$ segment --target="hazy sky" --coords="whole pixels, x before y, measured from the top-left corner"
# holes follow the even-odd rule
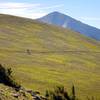
[[[32,18],[38,18],[44,15],[54,11],[58,11],[70,16],[79,20],[93,26],[100,28],[100,0],[0,0],[0,13],[10,14],[20,16]]]

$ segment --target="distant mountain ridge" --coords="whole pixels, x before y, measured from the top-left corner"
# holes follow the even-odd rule
[[[100,29],[96,28],[92,26],[90,26],[79,21],[71,17],[61,13],[57,12],[53,12],[45,16],[38,19],[36,19],[42,22],[55,25],[60,26],[66,28],[68,28],[72,30],[80,33],[86,36],[100,41]]]

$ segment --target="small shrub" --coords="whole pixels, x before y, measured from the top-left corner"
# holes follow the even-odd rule
[[[46,96],[47,100],[77,100],[75,94],[75,87],[73,85],[72,90],[72,95],[70,96],[63,86],[59,86],[55,88],[54,91],[46,91],[45,98]]]
[[[20,89],[21,86],[15,81],[12,75],[12,71],[11,68],[5,69],[7,68],[4,68],[0,63],[0,83],[2,83],[11,87],[15,88],[16,89]]]

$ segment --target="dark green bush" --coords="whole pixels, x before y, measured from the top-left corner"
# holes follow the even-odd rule
[[[11,68],[9,68],[7,69],[0,64],[0,83],[2,83],[11,87],[15,88],[16,89],[20,89],[21,86],[15,81],[12,75],[12,71]]]
[[[68,92],[68,90],[67,92],[63,86],[59,86],[55,88],[54,87],[54,91],[46,90],[45,94],[45,98],[47,98],[44,100],[83,100],[85,99],[79,99],[76,97],[75,88],[73,84],[71,91],[70,96]],[[98,100],[96,98],[92,96],[91,98],[89,97],[88,96],[85,100]]]
[[[72,90],[72,94],[70,96],[63,86],[59,86],[55,88],[54,91],[46,91],[45,98],[46,96],[47,100],[77,100],[76,97],[75,93],[75,89],[73,85]]]

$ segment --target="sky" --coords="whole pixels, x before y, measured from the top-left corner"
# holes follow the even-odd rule
[[[63,13],[72,17],[85,23],[98,28],[100,29],[100,0],[0,0],[0,13],[14,15],[19,16],[26,17],[34,19],[41,17],[45,15],[54,11],[57,11]]]

